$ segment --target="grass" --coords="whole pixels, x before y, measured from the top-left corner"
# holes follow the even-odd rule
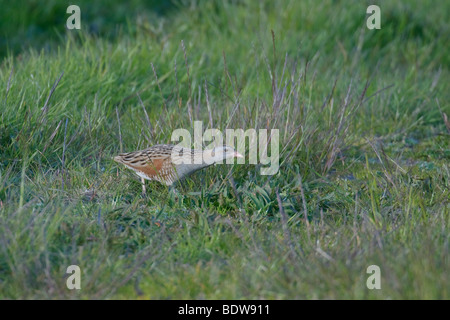
[[[4,54],[0,69],[1,96],[0,141],[0,297],[4,299],[131,299],[448,299],[450,141],[444,115],[449,116],[448,2],[379,2],[382,14],[382,30],[368,30],[365,25],[366,2],[323,1],[235,2],[200,1],[173,5],[170,10],[155,14],[150,6],[143,12],[136,1],[126,23],[119,19],[113,36],[84,28],[92,23],[93,13],[86,9],[81,31],[69,31],[51,21],[65,20],[65,10],[47,13],[58,18],[44,23],[39,35],[49,41],[45,48],[36,43],[0,49]],[[169,142],[174,128],[191,128],[195,119],[223,131],[227,128],[280,129],[280,170],[275,176],[261,176],[257,165],[216,166],[197,173],[177,186],[180,196],[175,196],[164,186],[147,182],[148,195],[141,196],[139,179],[110,159],[117,153]],[[7,29],[8,43],[20,43],[27,25],[41,20],[34,10],[21,11],[22,27]],[[66,268],[74,263],[82,269],[81,290],[66,289]],[[381,290],[366,289],[367,267],[375,264],[381,268]],[[121,8],[112,6],[109,15],[121,17]],[[18,7],[12,7],[11,14],[18,14]]]

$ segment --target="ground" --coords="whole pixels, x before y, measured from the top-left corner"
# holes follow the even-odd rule
[[[68,1],[1,1],[0,26],[0,92],[0,299],[37,298],[80,299],[448,299],[450,183],[449,26],[449,1],[373,1],[381,8],[381,29],[367,29],[366,1],[239,1],[150,2],[144,5],[132,0],[127,8],[116,1],[77,1],[81,11],[81,30],[66,30]],[[280,137],[280,169],[274,176],[260,175],[261,165],[220,165],[201,171],[177,185],[178,194],[155,182],[147,182],[147,195],[142,195],[138,176],[111,160],[114,155],[169,141],[176,128],[192,129],[194,120],[203,121],[205,128],[279,129]],[[77,264],[81,271],[81,290],[67,289],[68,266]],[[366,285],[369,265],[379,266],[381,289],[370,290]]]

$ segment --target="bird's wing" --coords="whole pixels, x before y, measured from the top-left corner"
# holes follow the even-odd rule
[[[141,172],[147,176],[151,179],[155,179],[160,176],[167,174],[170,169],[172,168],[170,158],[171,152],[167,145],[158,145],[144,150],[133,152],[120,154],[114,158],[115,161],[123,164],[137,172]]]

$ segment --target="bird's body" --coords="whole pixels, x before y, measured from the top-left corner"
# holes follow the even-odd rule
[[[177,181],[196,171],[204,168],[228,158],[235,157],[243,157],[232,148],[227,146],[217,147],[211,150],[201,150],[185,148],[173,145],[161,144],[143,150],[127,153],[120,154],[114,158],[115,161],[123,164],[137,173],[141,178],[144,184],[144,179],[151,180],[155,180],[170,186]],[[145,186],[143,188],[145,193]]]

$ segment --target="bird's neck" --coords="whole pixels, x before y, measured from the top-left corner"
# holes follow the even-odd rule
[[[211,154],[211,150],[204,150],[202,153],[202,162],[206,168],[206,166],[209,166],[215,164],[221,161],[223,159],[217,159],[217,157],[213,157]]]
[[[182,153],[178,149],[174,153],[175,158],[171,158],[177,163],[182,162],[186,164],[189,164],[191,168],[194,167],[197,169],[200,169],[214,164],[221,161],[212,155],[211,150],[190,149],[184,148]]]

